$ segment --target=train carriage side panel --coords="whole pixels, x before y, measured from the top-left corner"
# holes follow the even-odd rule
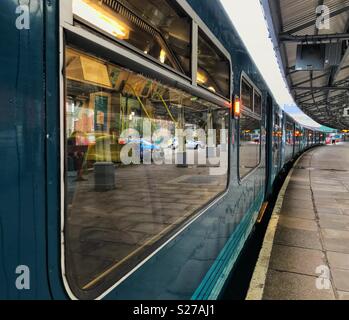
[[[45,142],[46,138],[45,125],[46,108],[45,110],[44,53],[43,47],[45,30],[44,23],[45,1],[29,1],[29,6],[19,6],[18,1],[3,0],[1,4],[0,23],[2,45],[0,49],[1,68],[0,73],[1,98],[0,141],[2,149],[1,156],[0,182],[1,186],[0,199],[2,204],[0,214],[0,238],[1,246],[0,269],[0,299],[45,299],[50,298],[48,283],[48,271],[46,267],[47,238],[46,229],[46,217]],[[30,290],[19,290],[16,286],[16,279],[21,276],[26,277]]]

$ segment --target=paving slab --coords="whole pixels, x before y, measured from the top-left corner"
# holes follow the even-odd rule
[[[290,228],[279,226],[276,233],[275,238],[275,244],[280,244],[286,246],[292,246],[311,249],[322,249],[322,247],[318,231],[313,231]]]
[[[341,300],[349,300],[349,292],[339,291],[338,292],[338,299]]]
[[[324,253],[320,250],[316,250],[293,247],[278,245],[274,245],[273,250],[271,257],[270,266],[273,270],[284,271],[296,273],[313,276],[319,276],[316,272],[317,267],[325,264],[325,257]],[[304,259],[305,256],[308,259]]]
[[[335,298],[334,292],[332,286],[328,289],[322,290],[317,289],[316,284],[316,277],[294,273],[286,272],[281,272],[273,270],[269,270],[267,277],[267,285],[264,291],[263,299],[266,300],[334,300]]]
[[[323,229],[321,230],[324,242],[324,248],[329,251],[341,252],[344,253],[349,253],[349,231],[343,231],[331,229]]]
[[[349,254],[337,253],[339,252],[332,252],[330,251],[326,253],[329,261],[330,266],[334,268],[340,269],[344,269],[349,270]]]
[[[332,267],[331,271],[334,281],[334,285],[337,290],[342,291],[348,291],[349,293],[349,270],[345,270],[333,268]]]

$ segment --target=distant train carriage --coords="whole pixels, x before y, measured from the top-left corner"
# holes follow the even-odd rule
[[[33,0],[29,2],[30,28],[16,29],[14,23],[17,1],[3,0],[0,23],[4,45],[0,50],[3,65],[0,73],[1,99],[0,143],[2,148],[1,185],[1,235],[0,298],[92,299],[218,299],[246,241],[253,230],[262,205],[273,192],[274,181],[285,165],[309,147],[323,142],[314,129],[305,128],[280,109],[218,0],[143,0],[76,0],[54,1]],[[16,267],[25,265],[31,273],[31,290],[18,291],[15,285]]]

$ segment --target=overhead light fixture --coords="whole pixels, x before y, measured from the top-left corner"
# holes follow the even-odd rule
[[[162,48],[160,52],[160,56],[159,58],[160,62],[164,64],[166,60],[166,53]]]
[[[203,74],[201,72],[197,72],[197,83],[201,84],[205,84],[207,81],[207,77]]]
[[[119,39],[123,40],[129,38],[129,31],[128,27],[116,19],[116,17],[107,12],[104,8],[96,4],[89,0],[73,0],[73,13],[87,22],[95,26],[101,30],[106,32],[114,36]]]

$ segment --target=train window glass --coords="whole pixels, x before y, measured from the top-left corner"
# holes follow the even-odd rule
[[[252,112],[253,108],[253,88],[243,77],[241,87],[241,98],[242,104],[244,108],[249,108]]]
[[[86,295],[96,296],[123,277],[167,239],[194,215],[226,189],[227,183],[229,109],[221,107],[182,91],[74,49],[67,48],[66,52],[65,151],[66,170],[65,253],[66,272],[70,286],[79,297]]]
[[[274,112],[274,119],[273,138],[273,163],[275,167],[278,167],[280,163],[280,159],[281,155],[280,153],[281,149],[282,135],[281,120],[280,116],[278,112]]]
[[[301,129],[302,128],[296,127],[295,136],[295,144],[297,147],[298,148],[297,151],[299,151],[299,149],[301,142],[303,138],[303,133]]]
[[[231,99],[230,94],[230,65],[228,60],[219,50],[213,43],[212,41],[207,38],[202,30],[199,30],[198,43],[198,62],[197,83],[200,85],[205,87],[211,91],[219,94],[227,99]]]
[[[240,137],[239,160],[239,169],[240,179],[247,175],[258,166],[260,162],[261,152],[261,122],[260,118],[250,115],[246,114],[242,111],[240,119]]]
[[[294,145],[294,128],[293,123],[292,123],[288,121],[286,123],[286,144],[289,145]]]
[[[86,23],[114,37],[119,40],[130,44],[138,49],[143,53],[156,59],[162,63],[175,69],[191,77],[191,18],[182,10],[172,2],[164,0],[151,1],[133,0],[73,0],[73,11],[75,15],[79,17]]]
[[[254,112],[259,115],[261,115],[262,107],[262,98],[260,94],[256,91],[254,93]]]

